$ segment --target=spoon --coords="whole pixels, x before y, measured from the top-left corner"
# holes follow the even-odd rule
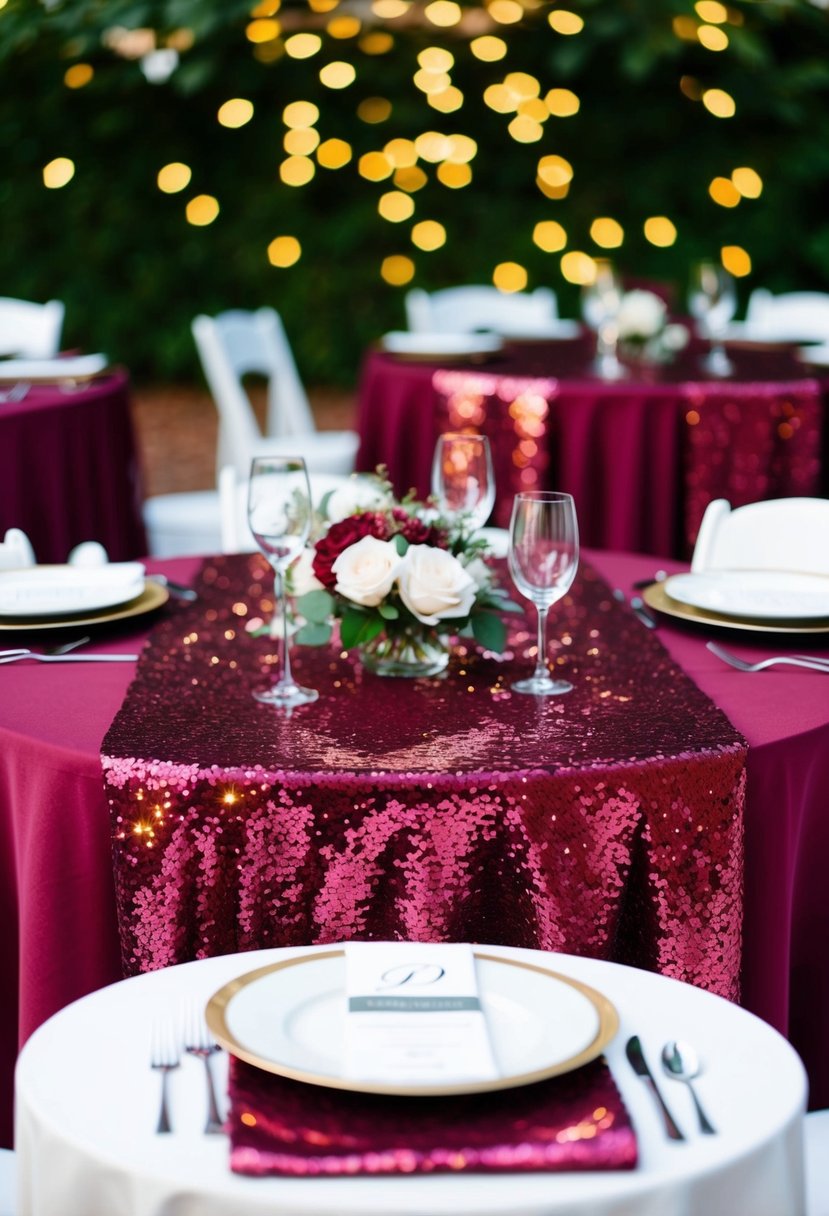
[[[707,1117],[690,1082],[701,1073],[700,1062],[694,1049],[685,1041],[667,1041],[662,1052],[662,1062],[664,1070],[669,1077],[684,1082],[688,1087],[697,1113],[700,1130],[705,1134],[716,1134],[716,1130]]]

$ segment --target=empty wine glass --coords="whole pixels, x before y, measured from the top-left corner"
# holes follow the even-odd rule
[[[705,368],[714,376],[727,376],[733,373],[734,367],[726,352],[723,342],[725,331],[736,310],[736,292],[734,280],[722,266],[710,261],[702,261],[692,267],[689,297],[689,308],[692,315],[697,321],[702,334],[710,339],[710,350],[704,360]]]
[[[464,527],[473,532],[483,527],[492,511],[495,500],[495,486],[490,445],[486,436],[469,433],[447,433],[440,436],[436,444],[432,469],[432,492],[442,513],[449,517],[461,516]]]
[[[318,691],[298,686],[291,676],[285,574],[289,565],[301,552],[309,535],[312,517],[311,491],[305,461],[300,457],[274,457],[257,457],[252,462],[248,499],[248,521],[254,539],[274,570],[274,621],[281,601],[282,617],[281,663],[277,679],[269,690],[253,693],[256,700],[290,711],[293,707],[317,700]]]
[[[598,257],[595,261],[596,272],[593,280],[584,286],[582,293],[582,313],[586,324],[597,333],[597,351],[593,366],[593,371],[603,379],[612,380],[624,378],[626,371],[618,357],[619,327],[618,318],[623,293],[620,280],[610,260]]]
[[[514,691],[541,696],[558,695],[571,691],[573,686],[568,681],[552,679],[546,660],[546,623],[549,607],[563,596],[571,586],[577,570],[579,552],[578,531],[574,500],[569,494],[547,491],[522,493],[515,496],[510,528],[509,568],[517,589],[535,604],[538,616],[537,653],[536,666],[532,676],[512,684]]]

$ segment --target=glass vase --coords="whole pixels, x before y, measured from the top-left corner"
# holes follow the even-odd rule
[[[448,638],[427,627],[420,630],[410,628],[394,633],[382,633],[358,648],[363,667],[374,674],[382,676],[405,677],[433,676],[445,669],[448,664],[450,655]]]

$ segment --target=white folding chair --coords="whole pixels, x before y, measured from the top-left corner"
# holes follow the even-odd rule
[[[820,292],[791,292],[774,295],[766,289],[758,288],[753,291],[748,302],[746,316],[746,328],[754,338],[772,341],[829,341],[829,294]]]
[[[806,1183],[806,1216],[829,1216],[829,1110],[812,1111],[804,1117],[804,1144]]]
[[[0,298],[0,355],[30,358],[51,358],[58,354],[65,310],[62,301],[54,300],[41,304],[9,298]]]
[[[345,475],[353,470],[359,438],[354,431],[317,431],[305,391],[302,386],[281,320],[273,309],[263,308],[253,312],[233,310],[211,317],[200,315],[193,320],[192,329],[206,378],[218,411],[220,420],[217,471],[231,463],[241,478],[247,476],[253,455],[300,454],[305,458],[309,471]],[[242,379],[247,374],[261,374],[269,380],[266,434],[262,435]]]
[[[222,530],[219,496],[217,489],[187,492],[176,492],[154,496],[145,500],[142,509],[149,554],[156,557],[166,557],[215,554],[221,551]]]
[[[693,573],[719,569],[772,569],[829,575],[829,499],[794,497],[751,503],[733,510],[726,499],[717,499],[708,504],[702,520],[696,542],[691,567]]]
[[[504,336],[542,336],[553,331],[558,317],[557,299],[552,289],[540,287],[530,293],[503,293],[492,285],[452,287],[430,293],[418,288],[410,289],[405,298],[408,328],[415,332],[445,332],[466,333],[487,329]]]

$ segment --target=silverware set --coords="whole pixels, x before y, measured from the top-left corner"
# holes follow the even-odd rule
[[[666,1076],[686,1085],[692,1098],[700,1132],[706,1135],[716,1134],[716,1129],[708,1118],[691,1083],[702,1072],[699,1058],[691,1045],[683,1041],[668,1040],[661,1051],[661,1063]],[[639,1037],[634,1034],[626,1043],[626,1056],[634,1071],[647,1085],[655,1101],[667,1135],[672,1140],[685,1142],[687,1138],[678,1125],[665,1101],[647,1062]]]
[[[643,625],[649,629],[655,629],[658,624],[656,617],[640,596],[636,595],[631,596],[629,602],[621,588],[617,588],[613,590],[613,597],[619,604],[627,604]]]
[[[159,1019],[152,1026],[150,1040],[150,1068],[161,1073],[160,1106],[156,1134],[170,1133],[174,1130],[170,1113],[168,1075],[180,1067],[183,1053],[203,1061],[206,1080],[207,1111],[203,1133],[209,1135],[223,1133],[224,1127],[218,1103],[210,1062],[213,1055],[222,1049],[211,1037],[199,1007],[194,1002],[187,1005],[178,1021],[172,1017]]]
[[[91,641],[90,636],[85,636],[42,651],[34,651],[29,648],[8,649],[0,651],[0,664],[6,664],[24,660],[34,660],[40,662],[126,662],[137,660],[138,656],[133,654],[90,654],[78,655],[71,652]]]
[[[22,401],[28,394],[31,388],[31,383],[22,381],[14,384],[9,388],[5,390],[0,390],[0,403],[13,403]]]

